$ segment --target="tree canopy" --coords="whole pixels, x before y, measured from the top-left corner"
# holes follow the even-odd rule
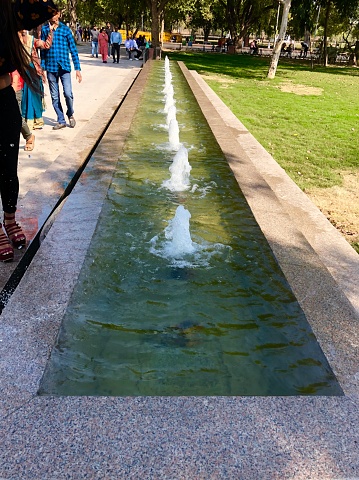
[[[70,26],[74,29],[77,22],[88,25],[109,22],[123,28],[134,31],[144,28],[152,31],[152,39],[154,46],[158,45],[161,25],[163,21],[167,29],[177,29],[179,22],[194,32],[203,31],[205,39],[210,34],[216,34],[230,33],[233,42],[240,45],[243,40],[250,35],[259,37],[263,34],[271,36],[275,35],[278,5],[283,4],[283,0],[214,0],[210,2],[206,0],[141,0],[134,2],[127,0],[58,0],[59,7],[64,9],[65,20],[70,22]],[[288,22],[287,33],[297,39],[308,38],[318,32],[322,33],[324,53],[327,48],[327,39],[329,35],[342,35],[349,48],[354,48],[358,37],[359,0],[292,0]]]

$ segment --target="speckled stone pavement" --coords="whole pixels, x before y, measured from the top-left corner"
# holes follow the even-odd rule
[[[358,358],[358,331],[359,309],[357,283],[359,276],[359,257],[316,208],[224,105],[196,73],[181,66],[252,210],[313,329],[344,391],[343,397],[39,397],[36,392],[63,315],[91,239],[114,168],[111,152],[121,150],[151,64],[147,62],[92,156],[88,166],[71,194],[58,210],[40,248],[0,318],[0,372],[1,384],[0,407],[0,478],[5,479],[249,479],[359,479],[358,390],[359,377]],[[50,195],[70,168],[59,163],[60,171],[54,168],[47,178],[45,193]],[[61,156],[64,161],[77,150],[77,141],[69,144]]]

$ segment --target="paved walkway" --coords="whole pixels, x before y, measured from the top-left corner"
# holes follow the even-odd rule
[[[57,131],[52,130],[52,126],[56,123],[56,116],[51,101],[47,85],[45,85],[45,100],[47,108],[44,113],[45,127],[41,130],[35,132],[35,149],[31,152],[24,152],[25,141],[21,138],[19,157],[19,169],[20,191],[18,206],[18,218],[26,233],[28,240],[32,240],[41,228],[75,173],[82,164],[99,138],[142,67],[142,61],[129,61],[123,57],[118,64],[114,64],[110,58],[107,64],[102,63],[101,58],[91,58],[90,44],[83,44],[78,47],[81,63],[83,80],[80,84],[76,81],[74,71],[72,76],[75,116],[77,124],[74,129],[68,128]],[[4,264],[0,262],[0,285],[2,289],[24,254],[22,250],[15,252],[15,262]]]

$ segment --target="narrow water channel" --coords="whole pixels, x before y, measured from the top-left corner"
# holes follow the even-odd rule
[[[170,143],[164,103],[164,62],[155,62],[131,129],[124,155],[120,158],[78,283],[74,291],[40,388],[40,394],[74,395],[341,395],[342,391],[301,309],[279,267],[237,184],[229,167],[177,65],[171,64],[172,77],[180,143],[187,149],[190,171],[188,188],[178,192],[168,188],[169,170],[177,151]],[[167,234],[179,206],[189,214],[189,233],[195,249],[178,258],[166,250]]]

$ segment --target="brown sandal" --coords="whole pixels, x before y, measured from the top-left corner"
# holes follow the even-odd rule
[[[32,151],[34,149],[35,141],[35,136],[32,134],[30,138],[27,141],[26,139],[26,144],[24,148],[25,151]]]
[[[9,240],[3,231],[0,223],[0,261],[3,262],[12,261],[14,257],[14,252],[13,248],[10,243]]]
[[[26,244],[26,237],[21,228],[15,221],[15,215],[11,215],[6,214],[4,220],[4,228],[7,235],[10,241],[15,248],[20,249]]]

